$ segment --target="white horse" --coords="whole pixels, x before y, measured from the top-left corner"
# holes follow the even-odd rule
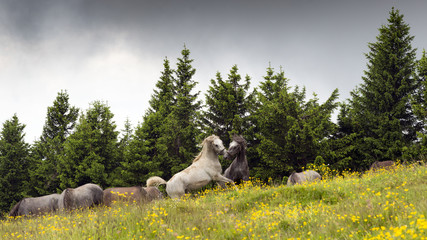
[[[233,181],[221,175],[222,169],[219,161],[218,156],[224,154],[225,148],[221,140],[218,136],[212,135],[203,140],[202,149],[198,156],[194,159],[192,164],[188,167],[180,172],[177,173],[167,182],[163,179],[159,177],[150,177],[147,181],[147,186],[157,186],[162,184],[166,184],[166,193],[172,198],[179,198],[184,195],[185,195],[186,191],[198,189],[206,185],[211,181],[235,183]]]
[[[309,170],[307,171],[306,171],[298,173],[295,172],[290,175],[288,179],[287,184],[289,186],[296,184],[301,184],[305,182],[309,182],[317,180],[321,180],[321,175],[315,171],[313,170]]]

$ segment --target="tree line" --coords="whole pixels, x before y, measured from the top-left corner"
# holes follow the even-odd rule
[[[263,179],[280,179],[311,164],[328,164],[330,168],[338,170],[364,171],[375,160],[397,160],[404,161],[425,160],[427,155],[427,59],[425,50],[420,59],[416,59],[416,49],[411,46],[413,38],[409,33],[410,27],[404,22],[399,10],[393,8],[389,13],[388,24],[380,27],[376,42],[368,44],[370,51],[366,54],[367,68],[362,77],[363,82],[352,91],[350,99],[338,103],[338,89],[334,90],[326,101],[321,103],[317,97],[307,98],[305,87],[291,86],[282,69],[276,70],[269,66],[260,85],[251,89],[251,78],[240,74],[237,65],[233,66],[225,77],[219,71],[211,82],[202,102],[200,92],[195,92],[196,82],[193,78],[196,71],[193,67],[189,49],[184,47],[174,69],[166,57],[163,62],[163,68],[142,121],[134,129],[127,120],[123,131],[118,131],[110,107],[104,102],[95,100],[85,112],[72,106],[67,91],[62,90],[48,109],[41,137],[31,145],[24,141],[25,127],[16,114],[3,123],[0,136],[0,208],[3,213],[23,197],[45,195],[90,182],[98,184],[103,187],[142,185],[148,177],[156,175],[166,179],[188,166],[199,151],[198,144],[206,137],[212,134],[218,135],[227,147],[233,134],[241,134],[248,142],[247,156],[252,177]],[[331,120],[333,111],[339,111],[336,123]],[[232,162],[220,159],[224,169]]]

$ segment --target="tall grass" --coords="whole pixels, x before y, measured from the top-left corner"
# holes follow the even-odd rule
[[[7,219],[0,222],[0,239],[7,239],[401,239],[427,239],[427,166],[398,166],[395,170],[374,172],[361,175],[352,173],[332,174],[323,166],[325,179],[319,182],[290,187],[283,185],[270,185],[254,180],[241,184],[238,191],[231,188],[224,190],[214,188],[190,195],[180,200],[167,199],[143,205],[119,203],[111,207],[103,207],[27,218]]]

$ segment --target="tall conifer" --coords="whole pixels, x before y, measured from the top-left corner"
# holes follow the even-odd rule
[[[182,56],[178,59],[177,68],[175,71],[174,83],[175,95],[175,102],[171,111],[161,129],[162,135],[159,139],[158,143],[158,147],[162,149],[163,153],[167,155],[168,163],[169,168],[164,170],[170,170],[170,173],[165,173],[166,177],[170,177],[174,173],[178,172],[187,166],[198,152],[198,142],[197,138],[200,133],[200,114],[201,102],[197,99],[200,92],[192,93],[197,83],[193,78],[196,71],[192,66],[193,59],[190,59],[190,51],[185,47],[181,52]]]
[[[60,159],[60,187],[63,189],[67,187],[75,187],[90,182],[100,184],[103,188],[112,185],[114,177],[118,175],[115,171],[119,165],[118,156],[119,156],[118,147],[118,133],[115,129],[116,125],[113,119],[114,114],[110,111],[110,107],[106,104],[96,100],[87,111],[80,118],[75,131],[66,141],[64,145],[64,154]]]
[[[245,134],[250,122],[249,117],[249,113],[252,107],[254,100],[254,93],[249,93],[250,83],[250,78],[247,74],[242,84],[241,82],[242,78],[238,72],[238,68],[235,64],[228,75],[228,79],[224,81],[219,72],[216,75],[216,79],[211,79],[211,84],[206,95],[205,94],[207,109],[204,113],[203,121],[208,135],[213,133],[219,136],[227,147],[230,142],[230,138],[233,133],[241,134]]]
[[[149,101],[150,106],[143,118],[143,122],[138,125],[130,142],[122,163],[123,169],[122,175],[124,180],[127,184],[139,185],[145,182],[147,178],[154,175],[163,176],[163,172],[159,169],[168,169],[168,162],[159,140],[163,133],[161,129],[175,102],[174,95],[175,93],[173,83],[173,71],[170,67],[169,59],[165,58],[163,64],[164,68],[158,81],[154,93]]]
[[[74,128],[78,115],[79,110],[75,107],[70,106],[69,101],[69,94],[65,91],[60,91],[53,103],[53,106],[48,107],[46,120],[40,140],[35,142],[32,151],[32,156],[37,163],[38,167],[30,174],[33,181],[33,186],[39,195],[45,195],[56,192],[59,188],[58,167],[59,156],[63,155],[63,144]]]
[[[25,125],[20,123],[16,113],[12,118],[4,122],[0,135],[0,208],[0,212],[9,211],[11,206],[23,198],[27,196],[31,183],[29,177],[29,171],[35,165],[30,162],[29,153],[29,144],[25,143],[24,138],[24,131]]]
[[[410,27],[403,20],[403,15],[393,8],[390,13],[388,20],[388,24],[381,27],[375,43],[369,43],[370,52],[366,54],[368,62],[362,84],[353,92],[351,100],[354,130],[358,133],[359,137],[355,142],[356,147],[361,154],[360,159],[355,159],[359,164],[366,167],[372,162],[376,160],[396,159],[401,157],[403,148],[409,146],[416,138],[416,132],[419,128],[411,108],[410,97],[417,87],[417,82],[414,76],[415,70],[415,50],[410,46],[414,37],[409,35]]]
[[[258,165],[254,168],[255,172],[255,177],[259,177],[264,179],[268,177],[276,178],[280,178],[294,171],[300,170],[309,163],[313,163],[316,158],[321,152],[322,146],[329,136],[334,130],[335,126],[331,121],[331,114],[337,106],[338,90],[334,91],[325,103],[319,105],[317,96],[307,101],[305,99],[305,87],[301,90],[296,86],[292,91],[288,84],[288,79],[285,78],[282,69],[279,73],[274,73],[273,69],[269,66],[264,82],[260,82],[260,88],[257,94],[257,108],[255,112],[257,128],[255,135],[259,142],[255,147],[260,158]]]

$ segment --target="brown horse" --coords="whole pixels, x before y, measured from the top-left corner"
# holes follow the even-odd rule
[[[147,200],[149,201],[158,200],[163,198],[163,195],[157,187],[143,187],[143,188],[147,193]]]
[[[386,169],[388,170],[394,168],[395,164],[395,162],[390,160],[386,161],[376,161],[371,165],[370,170],[374,171],[380,169]]]
[[[111,206],[112,203],[115,202],[119,201],[124,202],[128,202],[133,203],[131,202],[139,203],[148,201],[148,195],[146,190],[140,186],[135,186],[131,187],[123,187],[109,188],[104,190],[103,195],[104,204],[107,206]]]
[[[36,215],[56,211],[58,208],[58,201],[60,197],[60,194],[52,194],[44,196],[31,198],[25,198],[20,201],[13,207],[9,213],[9,216],[14,217],[19,216],[32,215]]]
[[[67,188],[62,192],[60,197],[58,206],[60,211],[63,209],[68,210],[90,207],[101,204],[103,201],[103,191],[101,187],[95,184],[89,183],[76,188]]]
[[[246,149],[247,145],[246,141],[242,136],[238,135],[233,135],[233,141],[230,143],[228,151],[224,154],[224,158],[228,160],[235,158],[228,168],[224,171],[224,177],[228,178],[234,181],[234,182],[247,181],[249,180],[249,170],[248,163],[246,157]]]

